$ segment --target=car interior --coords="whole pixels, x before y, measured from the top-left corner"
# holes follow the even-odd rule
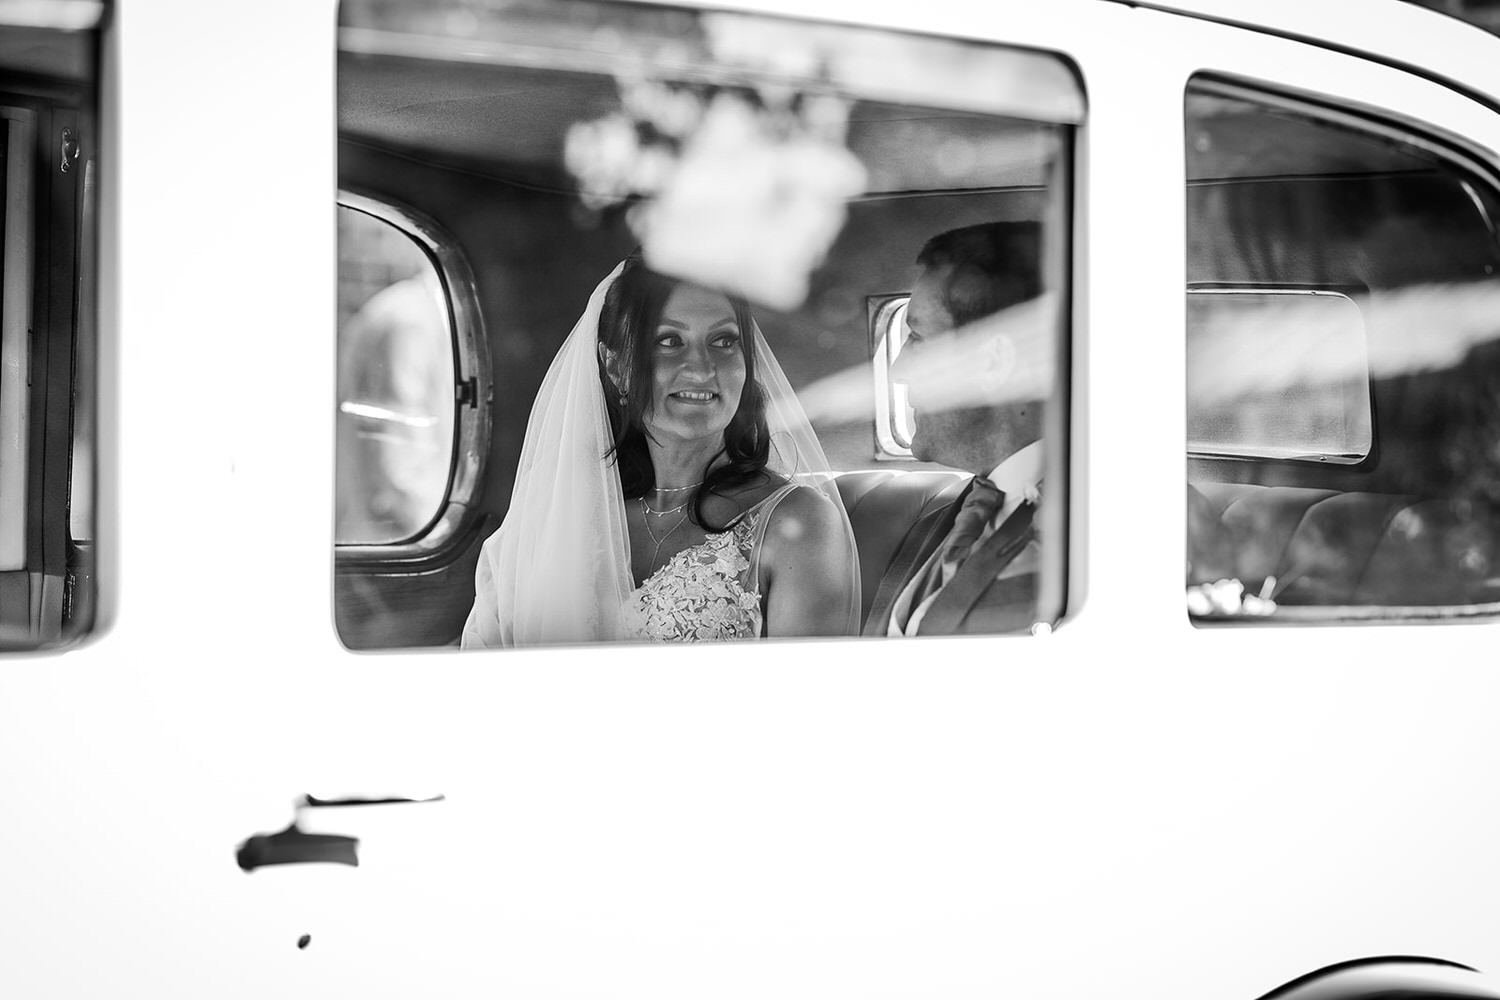
[[[482,388],[468,394],[470,408],[488,404],[487,435],[457,444],[477,451],[456,461],[482,467],[469,496],[454,499],[462,513],[440,546],[341,544],[336,574],[337,624],[342,641],[352,649],[455,642],[472,599],[474,566],[480,543],[503,519],[533,395],[595,284],[638,243],[622,209],[588,211],[565,155],[570,127],[616,112],[622,101],[611,58],[594,53],[590,68],[547,68],[512,34],[477,58],[419,58],[402,32],[345,26],[339,64],[339,184],[345,204],[398,206],[407,218],[419,218],[464,260],[481,334],[459,373],[472,363]],[[796,309],[755,308],[758,324],[795,390],[853,373],[869,398],[880,338],[901,330],[874,330],[879,305],[907,294],[924,240],[948,229],[985,221],[1040,220],[1057,210],[1063,191],[1052,179],[1067,148],[1069,127],[1018,117],[849,96],[846,144],[867,171],[863,193],[847,201],[845,221]],[[857,415],[816,425],[856,532],[866,614],[896,547],[924,511],[952,501],[967,478],[878,445],[874,402],[864,398]],[[341,437],[341,456],[391,432],[388,422]],[[341,276],[357,271],[361,240],[341,229]],[[354,383],[341,378],[341,420],[348,420]],[[340,480],[346,495],[368,496],[351,472]],[[354,401],[364,413],[401,408],[388,402]],[[351,314],[364,290],[351,287],[340,308]],[[568,58],[581,67],[591,60],[575,53]]]

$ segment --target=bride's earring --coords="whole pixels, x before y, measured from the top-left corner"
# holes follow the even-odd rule
[[[616,362],[616,355],[601,343],[598,347],[600,361],[608,380],[616,390],[618,404],[621,410],[625,409],[628,396],[628,388],[624,374],[619,372]]]

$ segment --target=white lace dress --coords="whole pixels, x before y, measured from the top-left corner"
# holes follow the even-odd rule
[[[625,606],[625,625],[631,637],[647,640],[689,642],[757,638],[763,634],[763,615],[758,584],[759,555],[767,522],[776,504],[799,485],[789,482],[747,510],[724,532],[709,533],[704,541],[675,554],[628,596]]]

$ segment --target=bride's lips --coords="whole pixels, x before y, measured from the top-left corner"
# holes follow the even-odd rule
[[[679,390],[669,394],[669,398],[684,403],[695,405],[706,405],[716,402],[719,393],[707,390]]]

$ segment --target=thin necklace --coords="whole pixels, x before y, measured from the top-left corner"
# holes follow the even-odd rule
[[[657,558],[662,544],[678,530],[687,519],[685,512],[674,525],[662,536],[658,539],[651,530],[649,520],[643,520],[643,526],[654,543],[653,553],[648,566],[648,570],[656,565]],[[642,505],[643,511],[649,511],[646,507],[642,498]]]
[[[668,488],[657,486],[652,487],[654,493],[674,493],[694,489],[704,484],[700,481],[686,486]]]
[[[686,509],[694,501],[690,499],[675,507],[658,511],[647,506],[644,496],[638,499],[644,514],[663,516]]]

